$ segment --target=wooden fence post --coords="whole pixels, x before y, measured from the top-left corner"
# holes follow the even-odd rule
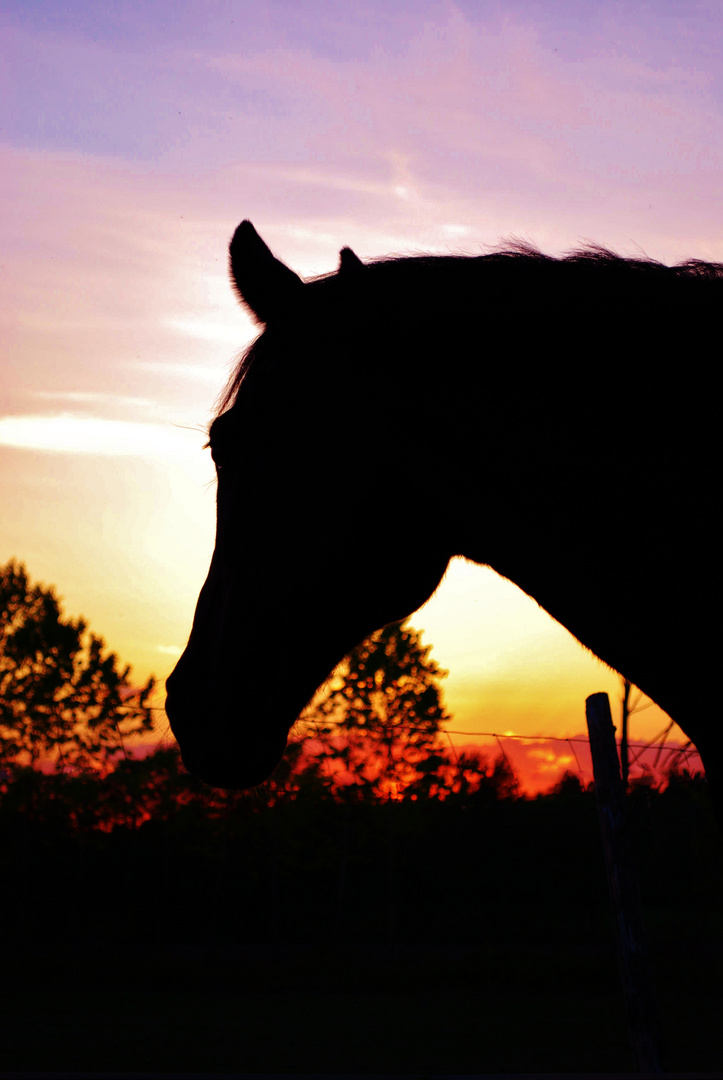
[[[657,1040],[657,1015],[654,986],[643,921],[642,906],[626,812],[623,788],[608,695],[597,692],[586,699],[586,715],[590,739],[595,790],[609,886],[614,913],[627,1019],[637,1067],[640,1072],[661,1072]]]

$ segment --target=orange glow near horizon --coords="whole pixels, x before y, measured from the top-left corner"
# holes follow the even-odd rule
[[[493,740],[486,737],[473,741],[465,736],[465,741],[455,732],[442,742],[442,749],[449,761],[449,774],[453,779],[457,762],[464,752],[480,756],[488,771],[501,757],[505,760],[518,783],[520,796],[530,797],[551,792],[567,774],[573,774],[586,789],[594,781],[588,735],[582,732],[568,739],[541,738],[501,735]],[[630,747],[630,783],[643,783],[658,787],[666,784],[670,772],[687,770],[690,774],[703,772],[700,756],[682,740],[662,736],[653,747],[635,740]],[[338,762],[329,767],[329,778],[342,787],[355,782],[354,776],[345,774]],[[308,740],[308,755],[324,763],[324,741],[313,735]],[[401,791],[391,797],[402,798]]]
[[[486,735],[475,738],[456,732],[442,733],[441,750],[449,762],[448,774],[453,780],[457,763],[463,754],[479,755],[488,772],[501,757],[505,760],[518,784],[519,795],[529,798],[550,793],[567,774],[573,774],[586,789],[593,781],[593,770],[587,733],[583,732],[569,738],[520,736],[503,733],[492,739]],[[669,774],[676,772],[700,773],[704,771],[699,755],[684,737],[660,731],[654,745],[635,739],[630,744],[630,783],[665,787]],[[315,759],[321,763],[328,782],[343,787],[356,782],[352,774],[345,774],[340,762],[325,762],[325,741],[311,730],[304,740],[307,761]],[[130,757],[143,758],[174,745],[173,736],[151,740],[146,738],[126,738],[125,751]],[[55,772],[55,760],[41,760],[36,765],[42,772]],[[103,777],[112,771],[113,766],[98,766],[97,775]],[[85,771],[69,766],[62,771],[70,775]],[[402,788],[397,786],[389,797],[402,798]],[[297,731],[290,736],[294,741],[303,736]]]

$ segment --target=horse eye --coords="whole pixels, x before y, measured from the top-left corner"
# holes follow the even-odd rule
[[[225,430],[221,430],[221,426],[218,417],[210,427],[208,441],[206,445],[210,450],[212,459],[217,469],[220,470],[223,466],[225,459],[227,459],[228,441]]]
[[[210,437],[209,439],[204,445],[203,450],[210,449],[212,459],[217,469],[221,469],[222,464],[219,458],[219,449],[218,445],[213,445]]]

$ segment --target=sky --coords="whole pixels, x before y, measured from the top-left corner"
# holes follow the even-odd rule
[[[523,237],[556,255],[591,239],[620,252],[673,263],[691,257],[723,261],[721,159],[723,7],[717,2],[524,1],[510,3],[371,0],[367,3],[149,0],[0,2],[3,67],[0,77],[0,241],[2,376],[0,387],[0,562],[21,558],[33,579],[56,585],[68,614],[83,614],[140,679],[167,676],[184,645],[213,546],[215,490],[204,433],[223,382],[255,330],[233,297],[226,274],[228,240],[239,220],[249,218],[277,255],[304,276],[334,270],[340,247],[350,244],[361,258],[418,252],[482,254],[506,238]],[[602,689],[619,698],[619,679],[509,582],[459,559],[435,596],[412,620],[448,675],[445,695],[455,731],[571,736],[584,731],[584,698]],[[633,717],[633,737],[650,738],[669,722],[655,706]],[[612,411],[624,403],[624,388],[606,387]]]

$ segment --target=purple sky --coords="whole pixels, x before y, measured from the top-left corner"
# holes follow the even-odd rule
[[[305,275],[331,270],[341,246],[350,243],[361,257],[416,250],[481,252],[504,237],[523,236],[556,253],[591,238],[626,254],[644,253],[670,263],[691,256],[723,260],[721,225],[721,6],[717,3],[367,3],[43,3],[0,5],[4,65],[0,141],[3,376],[0,407],[0,559],[25,558],[32,576],[57,584],[71,613],[82,613],[139,672],[165,675],[183,644],[213,542],[213,488],[201,431],[230,364],[253,331],[226,284],[226,244],[238,220],[249,216],[278,255]],[[448,704],[471,729],[483,720],[511,730],[577,730],[586,692],[615,688],[615,680],[515,590],[482,571],[458,566],[418,625],[424,626],[440,663],[449,668]]]

